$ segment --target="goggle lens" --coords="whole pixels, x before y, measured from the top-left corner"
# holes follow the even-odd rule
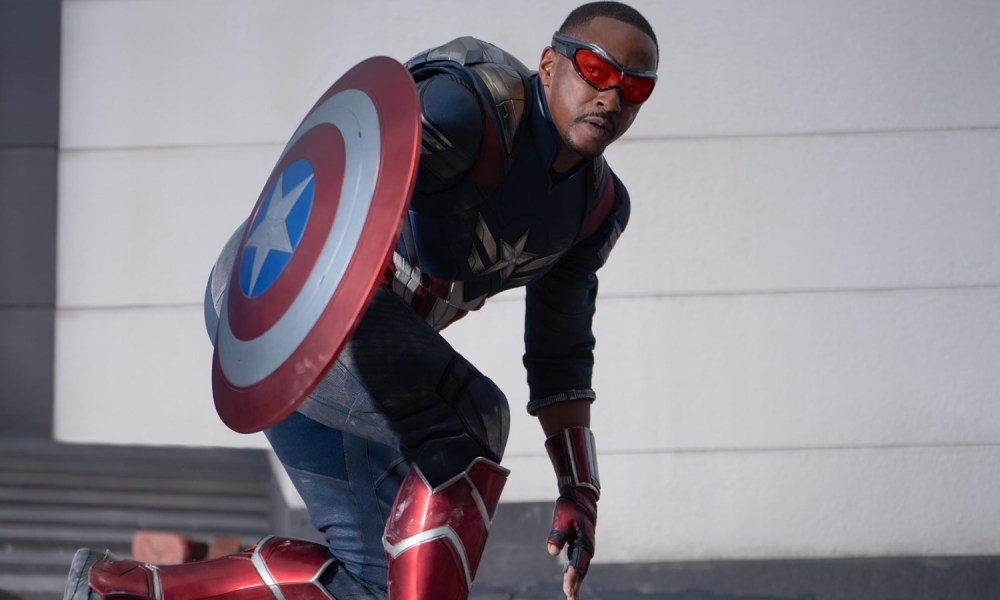
[[[623,76],[620,70],[606,59],[590,49],[579,48],[574,52],[573,61],[579,74],[590,84],[598,90],[603,90],[615,87],[620,88],[624,102],[637,104],[645,101],[650,97],[656,81],[648,77],[632,75],[627,73]]]

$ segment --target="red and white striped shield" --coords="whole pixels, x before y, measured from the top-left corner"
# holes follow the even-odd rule
[[[233,430],[246,433],[271,427],[296,409],[319,381],[351,335],[381,276],[414,186],[419,153],[420,110],[414,83],[405,68],[393,59],[375,56],[353,67],[318,100],[288,142],[253,209],[243,235],[219,314],[212,373],[214,401],[221,419]]]

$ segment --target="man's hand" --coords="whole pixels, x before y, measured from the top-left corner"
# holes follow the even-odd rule
[[[582,582],[588,570],[595,548],[594,543],[597,507],[600,491],[596,460],[596,452],[593,435],[588,427],[581,426],[571,426],[548,438],[545,445],[556,473],[560,495],[555,504],[552,529],[548,537],[548,552],[555,556],[565,547],[567,555],[567,567],[564,575],[563,590],[569,600],[577,600]]]
[[[598,496],[592,489],[580,487],[571,489],[566,493],[562,494],[556,502],[553,519],[553,526],[548,538],[548,551],[553,556],[557,556],[566,547],[567,564],[564,575],[563,590],[569,600],[577,600],[583,579],[588,571],[591,558],[594,553],[594,542],[597,502]]]

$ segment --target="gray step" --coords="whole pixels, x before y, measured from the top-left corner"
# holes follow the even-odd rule
[[[67,571],[75,550],[47,549],[17,549],[11,548],[6,550],[0,548],[0,573],[60,573],[64,575]]]
[[[61,598],[66,584],[66,576],[54,577],[50,575],[40,574],[2,573],[0,577],[0,590],[7,590],[15,594],[16,599],[27,596],[23,592],[34,594],[44,593],[53,595],[33,596],[37,598]],[[68,564],[65,572],[68,574]]]
[[[0,487],[0,507],[28,506],[33,507],[60,506],[67,510],[74,510],[80,507],[101,507],[111,509],[156,509],[210,512],[224,512],[230,514],[244,514],[249,513],[266,514],[269,508],[269,503],[266,497],[255,496],[242,497],[208,496],[204,495],[139,492],[124,493],[120,491],[84,490],[25,489]]]
[[[238,535],[243,534],[264,533],[268,528],[268,515],[235,515],[227,513],[215,513],[150,510],[137,510],[129,511],[101,508],[80,508],[68,511],[59,507],[42,507],[22,508],[0,507],[0,524],[41,523],[56,525],[73,525],[121,527],[133,527],[139,529],[153,529],[194,531]]]
[[[184,462],[151,461],[120,457],[83,462],[73,457],[8,456],[0,458],[0,472],[17,473],[30,473],[37,472],[120,476],[171,477],[194,479],[213,479],[222,481],[239,480],[253,480],[268,481],[270,474],[267,461],[260,463],[246,463]]]
[[[6,552],[15,556],[25,555],[30,552],[47,551],[72,552],[80,548],[86,547],[101,550],[108,550],[125,559],[130,556],[134,528],[81,528],[29,525],[0,525],[0,553]],[[173,530],[174,532],[206,543],[211,541],[212,532]],[[243,547],[247,547],[258,541],[264,535],[260,532],[253,533],[238,536]]]
[[[249,480],[221,480],[214,478],[159,478],[140,476],[81,474],[77,473],[54,473],[46,471],[14,472],[0,470],[0,488],[45,489],[97,489],[109,491],[128,492],[187,493],[192,494],[246,496],[264,494],[269,487],[269,481],[255,479]]]
[[[226,462],[235,463],[255,462],[267,454],[261,450],[238,448],[174,446],[139,446],[104,444],[74,443],[63,443],[34,438],[16,438],[6,437],[0,439],[0,462],[6,457],[30,456],[47,457],[72,457],[80,459],[119,457],[117,458],[191,462],[207,457],[217,465]]]
[[[207,448],[163,448],[57,444],[43,440],[0,440],[0,600],[13,597],[25,600],[60,600],[72,555],[80,547],[107,549],[126,559],[130,554],[132,537],[136,529],[166,530],[209,542],[211,535],[236,535],[247,546],[270,532],[270,463],[263,451]]]
[[[48,472],[79,473],[138,476],[146,477],[168,475],[184,478],[202,478],[228,480],[245,479],[270,480],[270,471],[265,452],[260,450],[217,448],[176,448],[62,444],[41,441],[21,440],[0,440],[0,472]]]
[[[31,524],[0,524],[0,547],[21,548],[32,548],[41,547],[65,549],[74,549],[82,547],[107,548],[117,552],[129,549],[135,529],[133,527],[117,528],[108,527],[103,525],[91,527],[81,526],[60,526],[35,523]]]

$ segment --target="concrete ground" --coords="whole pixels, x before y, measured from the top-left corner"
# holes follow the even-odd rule
[[[901,559],[711,563],[675,563],[638,566],[594,565],[581,595],[586,600],[1000,600],[1000,557],[943,559]],[[476,584],[472,600],[547,600],[560,598],[560,584],[554,580],[536,581],[530,577],[509,580],[506,584],[481,581]],[[513,586],[510,581],[531,581]]]
[[[583,600],[1000,600],[1000,556],[981,557],[913,557],[804,560],[686,562],[621,565],[594,563],[583,588]],[[539,504],[502,504],[493,526],[490,540],[472,595],[473,600],[551,600],[562,598],[560,567],[544,553],[542,544],[547,532],[549,507]]]

